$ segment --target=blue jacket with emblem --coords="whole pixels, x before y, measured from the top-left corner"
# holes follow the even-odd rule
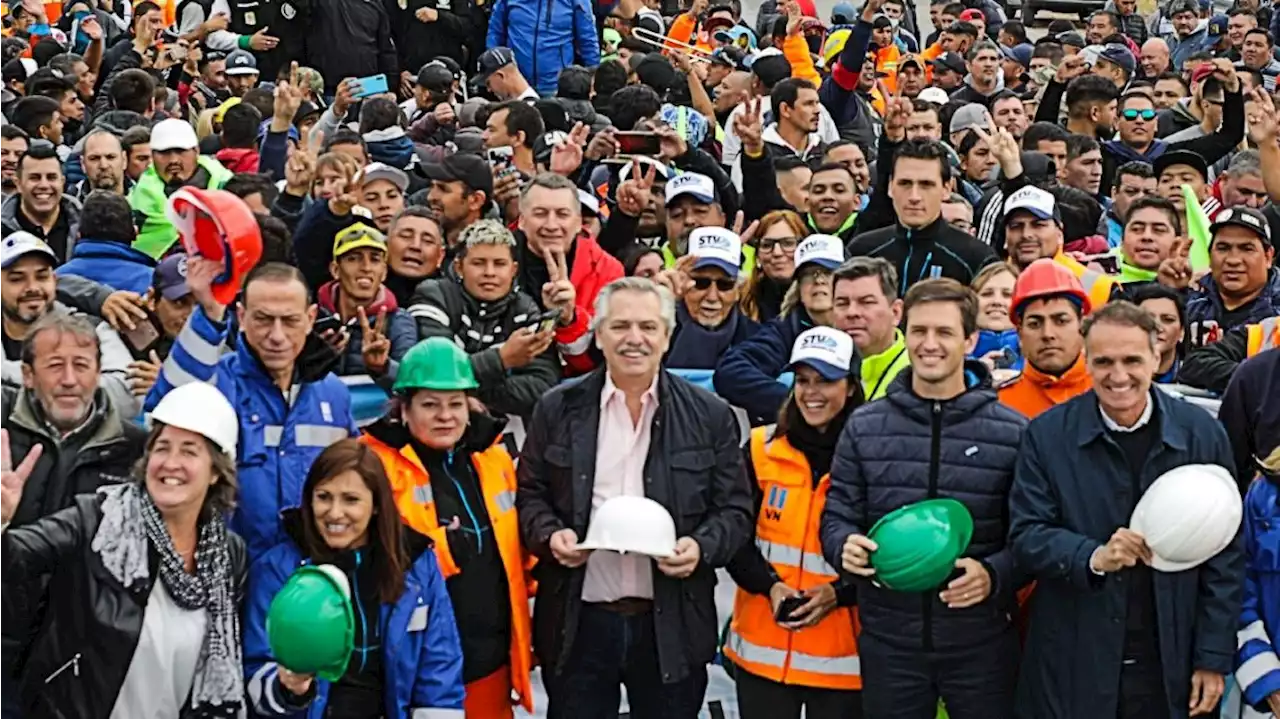
[[[858,407],[845,423],[831,467],[831,483],[821,522],[821,540],[824,556],[832,566],[840,566],[844,542],[850,534],[866,534],[880,518],[903,506],[930,498],[947,497],[964,503],[974,519],[973,537],[965,555],[984,563],[993,581],[992,592],[982,603],[963,609],[951,609],[938,598],[938,591],[919,593],[894,591],[855,577],[862,630],[898,650],[952,652],[992,641],[1013,628],[1009,616],[1015,605],[1015,594],[1025,579],[1007,545],[1008,519],[1007,501],[1026,418],[1000,403],[984,364],[966,360],[967,391],[945,402],[920,398],[912,389],[910,368],[899,372],[884,398]]]
[[[541,96],[550,97],[556,93],[559,74],[564,67],[575,64],[593,67],[600,63],[600,46],[596,32],[594,10],[589,0],[497,0],[492,7],[486,44],[486,49],[504,45],[512,50],[521,73]]]
[[[312,334],[296,363],[295,381],[288,398],[281,392],[242,336],[233,352],[223,354],[228,332],[227,325],[212,321],[199,306],[192,313],[163,364],[160,375],[145,400],[144,411],[150,412],[167,392],[177,386],[196,381],[212,382],[228,399],[239,417],[237,468],[239,488],[237,508],[228,526],[244,539],[252,560],[286,539],[279,520],[280,511],[298,505],[307,472],[317,455],[333,442],[358,433],[350,410],[350,394],[342,382],[328,371],[336,357],[331,349]]]
[[[414,559],[405,576],[405,590],[394,604],[382,603],[377,609],[382,637],[384,716],[418,719],[463,719],[462,651],[451,601],[428,539],[411,533],[411,555]],[[250,707],[258,716],[304,715],[310,719],[325,718],[331,682],[316,678],[308,704],[288,694],[278,681],[279,667],[272,654],[266,627],[267,614],[273,598],[296,569],[312,562],[290,537],[257,559],[250,568],[243,626],[245,681]],[[353,601],[361,595],[353,589]]]
[[[1243,601],[1237,638],[1236,675],[1245,703],[1264,714],[1268,711],[1267,697],[1280,691],[1280,593],[1280,477],[1264,477],[1254,481],[1246,495],[1244,511],[1244,536],[1246,564]]]
[[[72,248],[70,259],[58,269],[57,275],[74,275],[95,281],[116,290],[126,290],[143,295],[152,287],[156,261],[148,255],[122,243],[82,237]]]
[[[786,315],[778,317],[764,324],[746,340],[732,346],[723,354],[714,374],[715,391],[732,405],[743,408],[751,418],[753,424],[767,423],[775,420],[790,391],[789,385],[779,383],[777,379],[789,362],[795,340],[804,331],[815,325],[803,306],[798,306]]]

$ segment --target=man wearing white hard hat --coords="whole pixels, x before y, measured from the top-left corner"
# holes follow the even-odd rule
[[[549,717],[604,719],[618,716],[621,685],[625,684],[633,719],[695,719],[701,709],[708,680],[706,664],[715,657],[718,637],[714,599],[715,569],[725,565],[749,537],[753,509],[740,451],[738,423],[726,402],[660,368],[675,326],[676,305],[669,291],[647,279],[629,276],[610,283],[598,295],[593,323],[595,341],[606,363],[577,382],[560,384],[545,395],[534,410],[518,469],[517,508],[524,545],[539,558],[539,593],[534,616],[534,651],[540,662],[550,701]],[[655,500],[671,514],[675,527],[674,551],[662,558],[579,547],[584,539],[601,535],[591,527],[609,500],[625,496]]]
[[[143,218],[134,247],[157,259],[163,256],[178,238],[178,233],[164,213],[168,196],[179,187],[194,187],[202,189],[220,189],[233,175],[214,158],[199,154],[199,141],[190,123],[176,118],[161,120],[152,128],[150,142],[151,164],[141,176],[129,196],[130,204],[136,214]]]
[[[1233,464],[1231,447],[1223,428],[1206,411],[1151,388],[1158,363],[1155,319],[1146,311],[1126,301],[1114,301],[1094,311],[1084,326],[1084,351],[1093,389],[1043,413],[1032,422],[1023,441],[1009,503],[1011,543],[1017,560],[1037,581],[1019,680],[1019,716],[1058,717],[1182,718],[1213,713],[1233,666],[1244,563],[1239,534],[1209,518],[1187,531],[1163,523],[1180,521],[1168,508],[1151,514],[1142,509],[1153,502],[1167,508],[1169,503],[1145,496],[1170,482],[1166,474],[1185,465],[1219,465],[1204,475],[1202,498],[1207,510],[1214,490],[1229,482]],[[1197,564],[1184,556],[1169,556],[1169,539],[1193,532],[1215,532],[1221,551]],[[1235,507],[1237,493],[1226,506]]]
[[[730,230],[718,227],[705,227],[694,230],[690,235],[688,255],[677,262],[677,268],[668,273],[679,295],[676,311],[677,325],[664,361],[668,368],[679,370],[714,370],[721,357],[732,347],[750,338],[760,326],[740,311],[738,304],[743,281],[739,268],[741,260],[741,243],[739,237]]]
[[[98,487],[127,477],[142,452],[145,433],[132,419],[137,404],[131,401],[127,408],[101,387],[100,341],[94,324],[84,316],[50,310],[30,325],[22,344],[21,389],[5,386],[0,414],[6,432],[5,457],[16,467],[32,456],[35,463],[20,502],[9,524],[14,527],[24,526],[73,505],[75,495],[95,492]],[[16,665],[39,626],[35,610],[45,584],[12,582],[6,577],[0,650],[0,693],[7,709],[17,704],[18,688],[9,684],[16,678]]]

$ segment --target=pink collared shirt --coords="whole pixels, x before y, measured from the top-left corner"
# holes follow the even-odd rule
[[[592,495],[592,516],[606,500],[618,496],[644,497],[644,470],[650,444],[652,426],[658,403],[657,376],[642,396],[642,406],[638,422],[633,424],[624,393],[615,386],[607,372],[600,400],[600,416],[597,435],[597,460]],[[625,598],[653,599],[652,561],[648,556],[596,550],[588,558],[582,596],[584,602],[610,602]]]

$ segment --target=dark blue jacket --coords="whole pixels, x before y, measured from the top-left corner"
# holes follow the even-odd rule
[[[1186,324],[1193,343],[1198,346],[1209,343],[1205,339],[1216,329],[1224,332],[1243,325],[1257,323],[1266,318],[1280,314],[1280,270],[1273,267],[1269,269],[1268,279],[1260,294],[1252,303],[1247,313],[1239,316],[1236,324],[1222,324],[1227,311],[1212,275],[1206,275],[1199,282],[1199,289],[1193,290],[1186,296]]]
[[[1009,501],[1010,542],[1018,561],[1037,581],[1016,698],[1018,715],[1043,719],[1116,716],[1124,647],[1127,588],[1124,573],[1097,576],[1087,566],[1092,553],[1128,522],[1139,497],[1133,496],[1127,460],[1103,424],[1096,394],[1092,390],[1038,416],[1026,432]],[[1239,534],[1228,548],[1196,569],[1173,573],[1154,572],[1155,618],[1168,707],[1168,718],[1187,718],[1192,670],[1202,669],[1225,674],[1232,672],[1241,604],[1244,563]],[[1203,409],[1154,389],[1160,436],[1144,466],[1139,487],[1144,492],[1161,474],[1184,464],[1204,463],[1233,468],[1229,440],[1217,421]]]
[[[151,288],[156,261],[148,255],[127,245],[112,241],[81,238],[72,248],[70,259],[58,269],[58,275],[74,275],[90,279],[110,287],[114,290],[127,290],[141,295]]]
[[[938,589],[923,593],[893,591],[855,577],[862,631],[900,650],[946,652],[973,648],[1010,630],[1016,591],[1024,581],[1006,544],[1008,525],[1007,499],[1026,418],[999,402],[984,364],[971,360],[966,363],[969,390],[947,402],[922,399],[912,389],[910,368],[899,373],[885,397],[854,410],[842,432],[831,469],[831,483],[820,526],[823,554],[831,565],[840,568],[843,546],[849,534],[865,534],[881,517],[905,505],[931,498],[948,497],[964,503],[974,518],[974,535],[965,556],[983,561],[993,579],[993,592],[983,603],[964,609],[950,609],[938,597]]]
[[[741,407],[755,420],[771,421],[776,418],[789,392],[789,387],[776,381],[789,361],[796,338],[814,324],[803,306],[798,306],[787,315],[778,317],[763,325],[747,340],[733,346],[724,354],[715,371],[714,382],[716,392],[732,405]]]
[[[697,369],[714,370],[718,362],[731,348],[740,344],[756,333],[760,326],[735,307],[722,325],[714,329],[709,329],[700,325],[692,318],[684,304],[677,305],[677,327],[673,333],[664,363],[671,369]]]
[[[1232,445],[1237,479],[1242,490],[1247,489],[1257,470],[1254,457],[1265,459],[1276,447],[1280,447],[1280,403],[1274,399],[1280,396],[1280,349],[1270,349],[1250,358],[1238,365],[1222,397],[1218,417],[1225,429]]]
[[[1241,686],[1244,702],[1265,715],[1268,696],[1280,690],[1280,670],[1276,648],[1280,643],[1280,478],[1259,478],[1250,488],[1245,500],[1244,519],[1245,549],[1247,564],[1244,586],[1243,608],[1239,623],[1236,677]]]

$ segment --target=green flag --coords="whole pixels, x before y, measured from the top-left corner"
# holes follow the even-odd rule
[[[1209,247],[1211,239],[1210,226],[1210,221],[1200,202],[1188,184],[1182,184],[1182,191],[1186,212],[1187,236],[1191,242],[1189,262],[1193,272],[1208,270],[1210,266],[1209,253]]]

